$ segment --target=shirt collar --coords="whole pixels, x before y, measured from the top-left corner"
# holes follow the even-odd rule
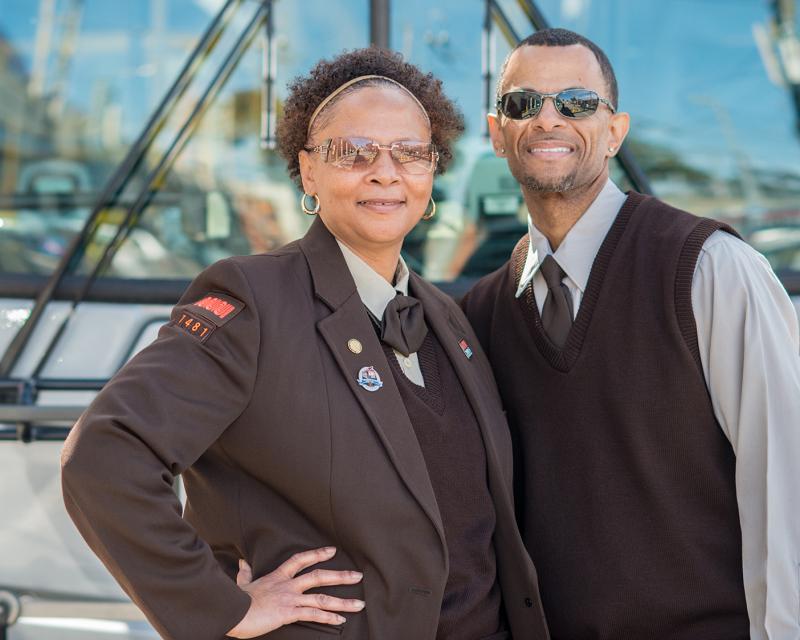
[[[387,305],[396,295],[398,291],[404,295],[408,295],[409,271],[404,259],[400,256],[395,274],[395,285],[393,286],[389,283],[362,259],[338,239],[337,240],[348,268],[354,280],[357,290],[362,301],[369,311],[378,319],[382,318]]]
[[[599,194],[567,234],[557,250],[553,252],[547,238],[534,225],[530,216],[528,222],[530,240],[528,253],[516,295],[521,296],[527,286],[532,280],[546,255],[552,254],[565,273],[583,294],[587,285],[592,266],[597,253],[627,196],[609,179]]]

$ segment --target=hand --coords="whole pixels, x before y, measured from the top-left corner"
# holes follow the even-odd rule
[[[253,638],[298,621],[306,621],[335,625],[343,624],[346,619],[332,611],[359,612],[366,606],[364,601],[356,599],[342,599],[322,594],[304,594],[308,590],[316,587],[359,583],[363,576],[357,571],[337,571],[317,569],[297,577],[299,572],[315,564],[331,559],[337,551],[331,546],[295,554],[274,571],[254,581],[250,566],[242,559],[239,563],[240,568],[236,580],[239,587],[250,595],[252,602],[246,615],[227,635],[234,638]]]

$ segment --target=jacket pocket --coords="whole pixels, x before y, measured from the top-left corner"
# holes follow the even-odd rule
[[[509,631],[502,631],[482,639],[485,640],[511,640],[511,636]]]
[[[342,635],[343,631],[343,627],[304,621],[298,621],[289,626],[296,626],[335,636]]]

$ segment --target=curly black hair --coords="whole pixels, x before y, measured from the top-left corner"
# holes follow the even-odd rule
[[[453,156],[452,147],[455,140],[464,130],[464,119],[458,107],[443,93],[441,81],[429,73],[422,72],[418,67],[404,61],[400,54],[374,46],[342,53],[331,60],[322,60],[313,67],[307,76],[296,77],[289,86],[289,94],[285,103],[282,117],[277,126],[277,146],[287,162],[289,175],[301,187],[298,154],[308,142],[308,125],[312,114],[320,103],[338,88],[350,80],[363,75],[381,75],[400,83],[414,95],[424,107],[430,120],[432,139],[439,152],[439,162],[436,173],[443,173]],[[365,87],[391,83],[377,79],[357,83],[346,89],[326,106],[315,121],[314,127],[325,121],[325,113],[345,95]]]

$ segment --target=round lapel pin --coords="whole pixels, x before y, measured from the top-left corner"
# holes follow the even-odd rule
[[[362,343],[358,339],[352,338],[347,341],[347,346],[350,351],[355,354],[360,354],[363,349]]]
[[[376,391],[382,387],[383,383],[380,376],[373,366],[368,366],[360,369],[357,380],[359,385],[368,391],[372,392]]]

